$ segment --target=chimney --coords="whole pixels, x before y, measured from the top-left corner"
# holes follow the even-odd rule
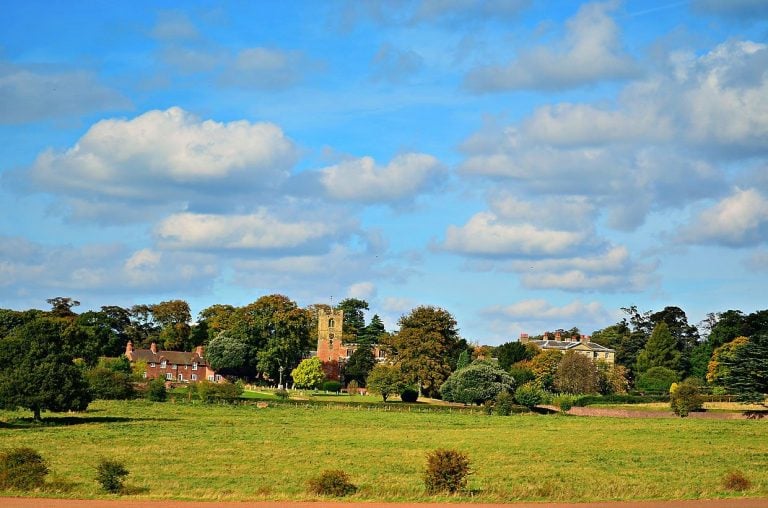
[[[547,331],[546,330],[543,334],[543,340],[549,340],[549,335],[548,337],[549,332]]]
[[[586,343],[588,343],[590,340],[590,336],[585,335],[581,335],[581,342]]]
[[[153,354],[157,354],[157,346],[155,342],[152,342],[150,346],[150,349]]]
[[[129,340],[126,346],[125,352],[125,356],[130,360],[133,360],[133,354],[134,348],[132,343],[133,342]]]
[[[520,336],[519,342],[524,343],[528,343],[529,339],[529,335],[526,333],[521,333]]]
[[[561,333],[558,331],[556,331],[555,334],[555,339],[556,341],[560,341],[561,339]]]
[[[195,349],[195,353],[200,357],[202,358],[203,356],[203,346],[197,346]]]

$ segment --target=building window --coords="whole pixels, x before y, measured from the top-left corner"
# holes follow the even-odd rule
[[[198,364],[197,362],[193,362],[192,366],[192,370],[197,370],[198,368]]]
[[[212,381],[210,382],[214,381],[214,377],[213,375],[209,375],[208,377],[208,381]]]
[[[328,324],[329,329],[333,329],[335,326],[335,324],[334,319],[329,319]]]
[[[179,373],[178,376],[178,381],[183,381],[183,374]]]
[[[143,378],[147,379],[145,378],[147,378],[147,373],[146,370],[143,374]]]
[[[218,382],[221,380],[221,375],[217,375],[219,374],[215,375],[215,381]]]
[[[193,381],[197,381],[197,376],[196,374],[192,374],[191,376],[191,380]]]
[[[166,380],[173,380],[173,374],[171,373],[166,373]]]
[[[161,368],[165,369],[167,365],[167,364],[166,360],[162,360],[160,365],[160,369]]]
[[[156,367],[156,363],[154,362],[150,362],[149,367],[154,368]]]
[[[178,368],[177,364],[172,364],[172,369],[176,370]]]

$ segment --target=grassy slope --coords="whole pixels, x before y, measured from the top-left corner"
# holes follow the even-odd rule
[[[306,480],[322,469],[339,468],[349,471],[360,489],[355,499],[400,500],[425,500],[421,476],[426,451],[441,447],[457,448],[470,454],[476,473],[469,482],[478,502],[525,500],[584,500],[717,497],[727,495],[719,486],[724,473],[739,468],[754,482],[748,496],[768,496],[768,421],[710,421],[686,419],[646,420],[534,416],[488,417],[480,414],[406,413],[314,407],[239,407],[101,401],[93,403],[82,424],[37,426],[23,425],[0,426],[0,447],[32,446],[49,458],[53,480],[72,483],[66,497],[99,497],[93,469],[100,456],[125,460],[131,473],[128,484],[149,489],[143,496],[155,498],[203,499],[307,499]],[[0,412],[0,422],[29,416],[25,413]]]

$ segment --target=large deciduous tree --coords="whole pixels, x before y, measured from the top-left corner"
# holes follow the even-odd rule
[[[8,336],[0,340],[0,406],[8,408],[23,407],[32,410],[36,421],[41,419],[41,411],[45,410],[54,411],[85,410],[91,400],[89,389],[80,369],[74,363],[74,357],[66,352],[66,342],[64,325],[59,318],[38,318],[22,326],[15,328]]]
[[[248,346],[241,338],[228,336],[225,332],[221,332],[219,335],[209,342],[205,349],[205,357],[211,367],[216,371],[224,375],[232,375],[247,376]]]
[[[169,300],[151,306],[151,310],[154,321],[161,326],[160,335],[160,340],[163,341],[163,347],[167,350],[190,350],[192,346],[189,341],[191,329],[189,323],[191,320],[191,313],[190,308],[187,302],[183,300]]]
[[[75,322],[98,346],[98,352],[99,356],[115,357],[123,353],[126,345],[130,338],[128,331],[131,325],[131,315],[129,310],[118,306],[102,306],[100,311],[87,311],[77,316]]]
[[[459,356],[462,343],[459,337],[456,320],[447,310],[429,306],[420,306],[399,319],[400,331],[391,338],[391,344],[396,360],[409,383],[419,385],[421,391],[433,397],[451,373],[451,359]]]
[[[367,387],[370,391],[381,395],[384,402],[392,395],[400,394],[407,385],[404,379],[401,369],[396,366],[380,364],[374,367],[366,381]]]
[[[344,365],[344,379],[348,382],[354,380],[361,386],[365,386],[365,381],[376,363],[372,346],[368,343],[364,342],[357,347],[352,353],[347,361]]]
[[[292,370],[290,374],[297,388],[310,389],[318,388],[322,384],[324,377],[324,373],[321,360],[316,357],[302,360],[296,368]]]
[[[232,321],[237,309],[233,305],[215,304],[200,311],[198,315],[198,327],[205,332],[206,337],[202,343],[199,339],[194,346],[206,344],[218,336],[221,332],[228,331],[232,325]]]
[[[500,393],[505,391],[510,393],[514,391],[514,379],[504,370],[486,361],[476,361],[468,366],[452,373],[442,385],[440,391],[443,400],[468,404],[474,403],[479,405],[486,401],[494,399]]]
[[[599,389],[599,375],[597,366],[595,362],[583,355],[572,351],[568,351],[563,356],[557,368],[554,378],[554,386],[560,393],[579,394],[589,394],[598,393]]]
[[[538,386],[544,389],[551,389],[553,386],[555,375],[560,362],[563,356],[561,352],[557,350],[543,350],[533,358],[527,361],[519,362],[516,365],[529,369],[535,377],[535,381]]]
[[[79,306],[80,302],[69,297],[55,297],[46,300],[52,307],[50,312],[53,316],[65,318],[71,318],[77,315],[73,310],[72,312],[72,307]]]
[[[310,330],[312,319],[310,311],[298,307],[296,303],[284,295],[267,295],[250,304],[238,309],[232,319],[232,326],[228,333],[244,341],[248,346],[248,364],[255,372],[270,379],[277,379],[280,366],[289,371],[293,369],[310,350]]]

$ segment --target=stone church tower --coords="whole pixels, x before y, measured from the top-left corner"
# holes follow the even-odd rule
[[[340,380],[341,364],[348,358],[351,353],[342,343],[343,321],[343,311],[332,309],[330,310],[320,309],[318,313],[318,333],[317,356],[322,362],[324,371],[327,379],[334,380]]]

